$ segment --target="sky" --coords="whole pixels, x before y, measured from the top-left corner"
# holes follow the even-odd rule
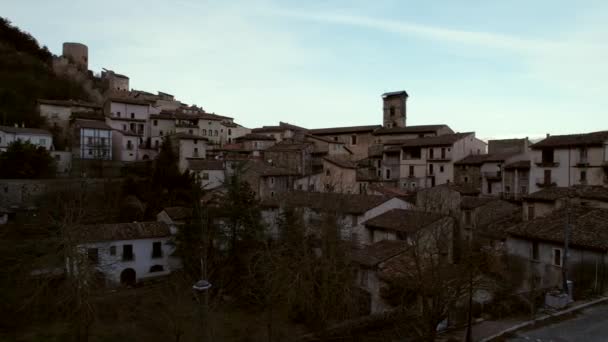
[[[538,138],[547,134],[564,134],[608,130],[608,42],[608,1],[517,0],[503,1],[470,0],[448,1],[371,0],[305,1],[249,0],[214,1],[176,0],[172,1],[0,0],[0,13],[58,55],[65,41],[85,43],[89,49],[89,68],[97,73],[106,68],[129,76],[131,87],[138,90],[169,92],[183,102],[202,106],[206,111],[234,117],[236,122],[251,128],[283,121],[309,128],[382,124],[381,93],[405,89],[408,93],[407,125],[448,124],[455,132],[475,131],[479,138]]]

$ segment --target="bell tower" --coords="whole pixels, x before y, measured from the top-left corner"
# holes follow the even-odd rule
[[[409,96],[406,91],[402,90],[402,91],[389,92],[382,94],[383,104],[383,128],[406,127],[406,120],[407,114],[406,107],[406,103]]]

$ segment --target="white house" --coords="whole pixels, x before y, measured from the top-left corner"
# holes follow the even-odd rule
[[[74,156],[76,156],[81,159],[93,159],[112,160],[112,130],[107,124],[102,121],[78,119],[73,122],[74,138],[72,152]]]
[[[151,107],[149,102],[137,99],[129,98],[121,98],[113,97],[106,101],[104,109],[106,116],[106,122],[112,129],[141,135],[145,139],[151,136],[149,121],[149,117],[151,113]]]
[[[102,116],[102,107],[98,104],[87,102],[68,100],[53,100],[37,99],[39,115],[45,119],[49,127],[56,127],[60,129],[62,134],[66,134],[69,129],[70,119],[77,115],[84,114]]]
[[[92,267],[94,271],[103,275],[107,285],[132,285],[150,278],[167,275],[180,264],[171,256],[174,251],[174,246],[171,242],[171,233],[168,225],[162,222],[140,222],[138,223],[96,224],[79,226],[74,233],[74,239],[78,241],[77,250],[80,254],[73,260],[66,260],[68,272],[77,276],[86,266]]]
[[[593,133],[581,134],[549,136],[545,139],[531,146],[531,150],[530,189],[533,192],[545,187],[556,186],[566,187],[574,185],[608,185],[608,131],[602,131]]]
[[[145,146],[142,135],[128,131],[124,131],[114,130],[112,137],[112,147],[114,160],[127,161],[148,160],[153,158],[154,156],[150,156],[151,153],[146,153]]]
[[[192,159],[188,159],[188,170],[195,174],[203,189],[213,189],[223,185],[225,180],[225,166],[223,160],[210,160]]]
[[[370,243],[369,234],[365,225],[366,221],[393,209],[412,209],[413,204],[395,197],[372,195],[361,195],[334,193],[325,193],[295,191],[281,194],[263,201],[262,204],[263,208],[262,215],[264,221],[270,229],[271,235],[276,236],[280,233],[278,224],[281,214],[285,208],[298,208],[302,210],[305,224],[311,227],[318,225],[324,213],[338,214],[338,219],[341,230],[341,235],[344,240],[350,241],[355,245],[359,246]]]
[[[183,173],[188,167],[188,159],[205,159],[208,146],[208,139],[204,137],[186,133],[176,133],[171,136],[173,147],[178,156],[178,169]]]
[[[190,221],[193,215],[193,211],[192,208],[182,207],[167,207],[157,214],[157,221],[167,224],[170,228],[172,234],[177,234],[178,230]]]
[[[16,141],[28,142],[39,147],[43,147],[47,150],[50,150],[52,146],[52,136],[50,132],[45,130],[39,129],[19,127],[4,126],[0,126],[0,151],[6,151],[6,150],[10,144]]]
[[[476,138],[474,132],[450,134],[389,142],[385,143],[381,165],[382,176],[386,180],[398,180],[401,187],[413,190],[420,188],[433,187],[437,185],[454,182],[454,162],[472,154],[483,154],[486,150],[486,143]]]

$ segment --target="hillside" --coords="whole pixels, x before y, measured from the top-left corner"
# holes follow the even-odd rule
[[[44,123],[36,113],[36,100],[40,98],[61,100],[70,99],[75,99],[87,101],[91,100],[90,96],[80,83],[65,76],[58,76],[53,71],[52,65],[54,57],[46,46],[41,47],[33,36],[12,25],[8,19],[0,17],[0,125],[24,124],[29,127],[41,127]]]

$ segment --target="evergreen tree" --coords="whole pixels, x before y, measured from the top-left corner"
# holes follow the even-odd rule
[[[10,144],[6,152],[0,154],[0,178],[49,178],[55,175],[56,168],[54,160],[45,148],[36,146],[28,142],[22,142],[18,140]]]

